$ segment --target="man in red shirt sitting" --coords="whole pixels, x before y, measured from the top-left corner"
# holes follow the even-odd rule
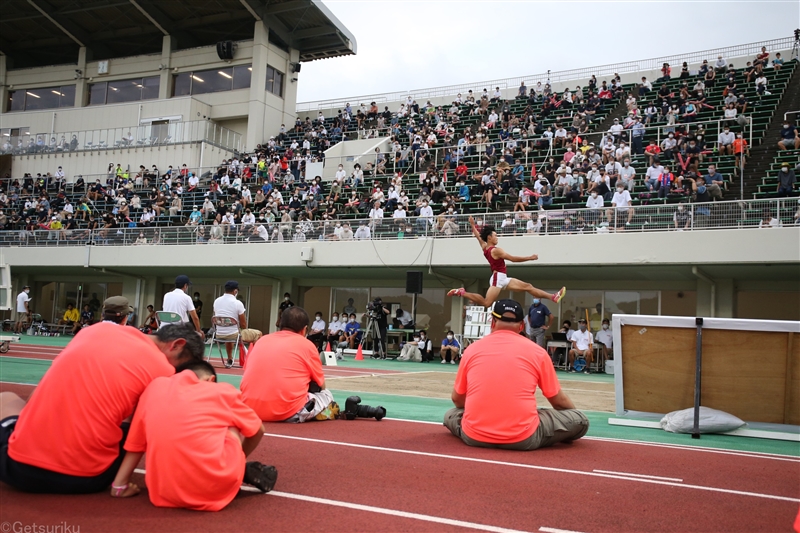
[[[217,511],[228,505],[237,494],[243,481],[269,493],[277,479],[277,469],[255,462],[246,462],[246,456],[255,450],[263,435],[263,425],[257,414],[242,402],[239,391],[228,383],[216,383],[215,369],[207,361],[195,361],[178,368],[175,376],[158,378],[150,384],[142,395],[131,425],[130,433],[124,448],[127,452],[111,488],[112,497],[128,497],[139,493],[138,485],[130,483],[130,476],[146,452],[146,482],[151,503],[158,507],[176,507],[196,510]]]
[[[146,336],[136,328],[126,326],[127,318],[132,309],[124,297],[116,296],[104,301],[101,322],[82,329],[54,361],[27,402],[10,392],[0,393],[0,480],[24,492],[76,494],[104,491],[109,487],[123,459],[123,448],[129,425],[126,421],[132,414],[145,388],[156,378],[173,375],[176,367],[193,360],[203,360],[204,348],[201,338],[188,323],[161,328],[155,336]]]
[[[497,300],[492,311],[491,334],[471,344],[465,351],[458,370],[451,398],[455,406],[445,414],[444,425],[469,446],[523,450],[531,450],[581,438],[588,432],[589,421],[583,413],[577,410],[571,400],[561,389],[552,363],[546,351],[521,334],[524,330],[524,313],[520,304],[514,300]],[[535,393],[537,385],[554,409],[537,409]]]
[[[314,344],[306,338],[309,327],[309,316],[303,308],[295,306],[283,311],[280,318],[280,331],[261,338],[248,353],[247,362],[240,386],[244,403],[254,410],[260,419],[266,422],[279,422],[302,423],[307,421],[333,419],[338,417],[340,409],[331,392],[325,388],[325,379],[318,350]],[[361,399],[355,396],[349,398],[345,408],[356,416],[374,416],[379,420],[385,416],[385,409],[379,407],[357,406]]]

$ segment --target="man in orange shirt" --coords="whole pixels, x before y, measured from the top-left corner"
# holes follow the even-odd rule
[[[193,359],[202,359],[204,345],[192,326],[181,325],[161,329],[155,337],[148,337],[133,327],[125,327],[131,308],[124,297],[111,297],[104,302],[101,323],[82,329],[53,362],[27,403],[12,393],[0,393],[0,480],[22,491],[44,493],[87,493],[103,491],[111,484],[122,460],[122,449],[127,431],[125,420],[132,415],[140,396],[150,382],[159,377],[172,375],[176,366]]]
[[[253,409],[263,421],[300,423],[312,420],[326,420],[336,418],[340,409],[329,390],[325,389],[325,381],[319,353],[314,343],[306,338],[310,319],[304,309],[295,306],[285,309],[280,318],[280,331],[261,338],[248,354],[247,363],[240,386],[244,403]],[[347,408],[353,419],[357,416],[374,417],[379,420],[386,414],[382,407],[357,406],[361,399],[354,396],[348,399]]]
[[[499,300],[493,307],[490,335],[470,345],[465,351],[458,370],[451,398],[455,406],[445,414],[444,425],[456,436],[470,446],[523,450],[531,450],[581,438],[588,431],[589,421],[561,389],[551,361],[545,350],[520,334],[524,331],[524,313],[520,304],[512,300]],[[537,385],[554,409],[538,409],[535,398]]]
[[[215,369],[207,361],[195,361],[178,368],[175,376],[156,378],[141,396],[125,446],[127,453],[112,484],[111,495],[115,497],[128,497],[139,493],[139,488],[128,480],[146,452],[146,480],[150,500],[156,507],[173,507],[210,511],[220,511],[235,498],[243,481],[255,486],[265,492],[272,490],[277,479],[277,469],[257,462],[246,462],[246,458],[257,446],[263,436],[264,428],[257,414],[242,402],[239,391],[229,384],[216,382]]]

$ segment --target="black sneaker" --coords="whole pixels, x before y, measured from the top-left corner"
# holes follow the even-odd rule
[[[278,474],[277,469],[273,466],[264,465],[259,462],[247,462],[244,477],[244,482],[254,486],[266,493],[272,490],[276,483]]]
[[[230,358],[228,361],[224,363],[225,368],[228,369],[232,368],[233,366],[233,362]]]

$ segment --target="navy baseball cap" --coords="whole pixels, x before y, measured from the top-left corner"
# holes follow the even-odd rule
[[[509,299],[504,299],[496,302],[493,307],[492,314],[493,317],[498,320],[508,322],[521,322],[524,318],[524,312],[522,306],[516,301]],[[503,315],[506,313],[513,313],[514,317],[508,317]]]
[[[189,277],[185,275],[180,275],[175,278],[175,284],[176,288],[181,288],[185,286],[186,285],[191,283]]]
[[[238,281],[232,280],[226,282],[224,287],[226,292],[230,292],[239,288],[239,286]]]

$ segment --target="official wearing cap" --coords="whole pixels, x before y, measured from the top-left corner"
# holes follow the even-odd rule
[[[520,450],[531,450],[581,438],[588,431],[589,421],[583,413],[577,410],[571,400],[561,389],[551,361],[546,351],[521,334],[524,330],[524,310],[516,301],[506,299],[495,302],[492,313],[491,334],[473,343],[466,349],[458,370],[452,395],[455,407],[445,414],[444,425],[465,443],[471,446]],[[538,409],[535,397],[537,386],[554,409]]]

